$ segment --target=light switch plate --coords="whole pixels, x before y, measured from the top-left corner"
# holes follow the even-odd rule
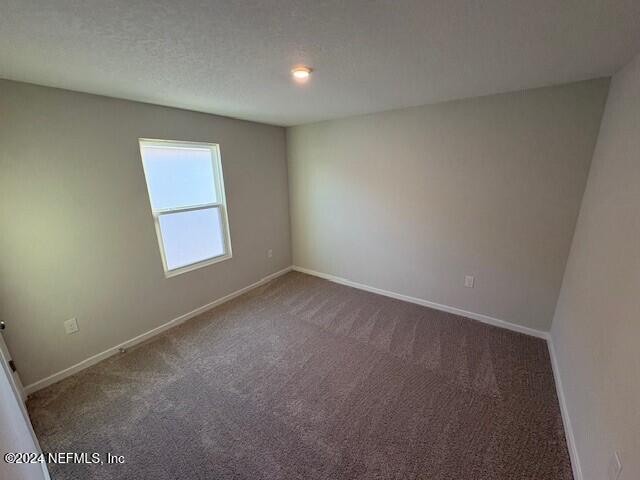
[[[64,322],[65,333],[70,334],[74,333],[78,331],[78,326],[76,318],[72,318],[67,320]]]
[[[464,285],[465,287],[470,288],[474,288],[475,280],[474,276],[467,275],[466,277],[465,275]]]

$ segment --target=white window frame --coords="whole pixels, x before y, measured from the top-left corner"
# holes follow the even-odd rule
[[[139,138],[139,149],[144,172],[148,196],[153,218],[165,276],[167,278],[191,271],[232,258],[232,251],[223,174],[219,144],[212,143]],[[209,149],[211,153],[214,181],[218,202],[163,209],[154,209],[149,184],[144,158],[143,147],[155,147],[167,148],[188,148]],[[168,268],[160,224],[159,220],[162,215],[200,210],[205,209],[219,209],[223,232],[224,250],[223,254],[172,269]]]

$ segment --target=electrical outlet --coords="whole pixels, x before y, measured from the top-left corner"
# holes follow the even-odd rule
[[[272,249],[268,249],[267,252],[267,258],[272,258],[273,256],[273,251]]]
[[[65,333],[70,334],[74,333],[78,331],[78,326],[76,318],[72,318],[67,320],[64,322]]]
[[[617,480],[620,478],[620,474],[622,470],[622,464],[620,458],[619,452],[614,452],[614,453],[610,460],[608,468],[608,480]]]
[[[465,275],[464,285],[465,287],[470,288],[474,288],[475,282],[475,280],[474,276],[467,275],[466,277]]]

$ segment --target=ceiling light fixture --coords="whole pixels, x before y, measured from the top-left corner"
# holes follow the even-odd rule
[[[299,67],[292,68],[291,73],[295,80],[301,82],[307,81],[309,77],[311,72],[311,68],[304,66],[299,66]]]

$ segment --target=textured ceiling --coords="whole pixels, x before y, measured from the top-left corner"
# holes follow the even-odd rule
[[[0,77],[283,125],[290,125],[452,99],[509,91],[610,75],[640,50],[640,1],[634,0],[211,0],[0,0]],[[294,84],[288,75],[292,65],[302,63],[315,68],[311,81],[303,86]]]

